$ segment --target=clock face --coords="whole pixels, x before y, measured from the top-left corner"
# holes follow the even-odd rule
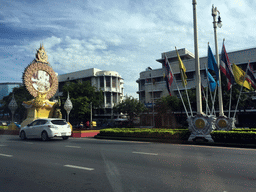
[[[44,63],[35,61],[27,67],[24,73],[23,78],[24,83],[27,89],[31,95],[35,97],[40,93],[46,93],[46,99],[48,99],[52,97],[56,92],[58,88],[58,81],[57,76],[51,67]]]

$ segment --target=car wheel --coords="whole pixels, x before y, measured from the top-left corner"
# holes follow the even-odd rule
[[[62,140],[66,140],[70,137],[66,136],[61,137],[64,139]]]
[[[41,135],[41,136],[42,141],[46,141],[50,139],[49,138],[48,135],[46,131],[43,131]]]
[[[26,135],[24,131],[21,131],[20,136],[21,140],[26,140]]]

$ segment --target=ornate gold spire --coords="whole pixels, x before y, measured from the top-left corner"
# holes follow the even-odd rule
[[[40,47],[37,51],[36,56],[36,60],[44,63],[48,63],[48,57],[44,48],[43,44],[41,45],[40,43]]]

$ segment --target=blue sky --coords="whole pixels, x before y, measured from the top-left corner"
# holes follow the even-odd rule
[[[22,74],[25,68],[35,57],[36,50],[40,47],[40,43],[43,43],[48,55],[49,61],[53,69],[59,74],[92,68],[97,68],[103,70],[117,71],[124,79],[125,94],[137,97],[138,86],[136,81],[139,77],[139,73],[150,66],[154,69],[160,68],[161,64],[155,61],[161,58],[161,53],[174,50],[175,46],[179,49],[186,48],[194,54],[193,24],[192,0],[184,0],[180,1],[174,0],[164,1],[150,0],[146,1],[140,0],[80,0],[43,0],[39,1],[31,0],[0,0],[0,57],[1,63],[0,82],[21,82]],[[214,52],[213,19],[211,15],[212,4],[218,7],[224,26],[218,30],[218,43],[220,48],[224,37],[227,52],[255,47],[256,17],[256,2],[252,0],[215,0],[203,1],[197,0],[197,10],[199,49],[199,57],[207,56],[207,45],[209,41]]]

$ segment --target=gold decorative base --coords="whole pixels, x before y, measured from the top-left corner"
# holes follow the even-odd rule
[[[62,116],[59,110],[57,109],[56,108],[56,102],[52,102],[48,100],[45,100],[41,102],[44,104],[42,107],[36,107],[33,105],[28,105],[29,102],[23,102],[25,103],[24,105],[27,109],[28,115],[27,113],[27,118],[21,123],[21,127],[23,127],[30,123],[36,119],[47,118],[53,118],[53,117],[57,118],[62,118]]]

